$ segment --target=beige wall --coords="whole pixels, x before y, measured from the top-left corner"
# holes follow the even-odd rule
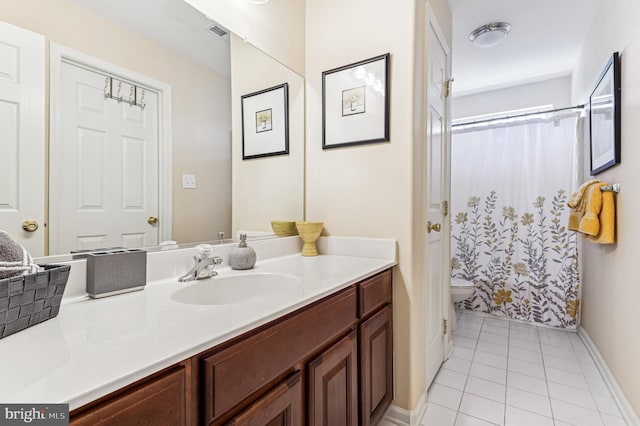
[[[299,74],[305,76],[305,2],[301,0],[276,0],[260,5],[253,4],[246,0],[185,0],[185,1],[239,36],[270,55]]]
[[[271,232],[270,220],[304,220],[304,79],[255,47],[232,34],[231,39],[231,48],[233,132],[232,167],[233,196],[232,223],[234,237],[238,230]],[[241,108],[241,96],[279,85],[288,82],[289,124],[289,154],[245,160],[241,159],[243,138]]]
[[[416,13],[416,2],[390,2],[382,0],[307,0],[306,70],[307,92],[307,170],[306,219],[325,221],[325,234],[351,236],[384,237],[397,239],[399,247],[399,265],[394,272],[394,350],[396,374],[396,404],[406,409],[413,409],[424,389],[424,350],[422,281],[414,278],[414,260],[419,261],[419,255],[414,258],[413,195],[413,176],[417,171],[413,170],[414,90],[414,29],[422,17]],[[390,142],[322,151],[322,71],[379,55],[391,52]],[[450,17],[446,0],[435,2],[448,31]]]
[[[638,243],[640,239],[640,222],[637,215],[640,210],[640,145],[637,140],[640,133],[640,83],[640,30],[637,19],[640,14],[640,2],[633,0],[608,0],[602,2],[595,21],[588,34],[574,72],[573,95],[575,102],[585,102],[603,68],[614,51],[621,52],[622,74],[622,163],[596,176],[599,180],[622,183],[621,193],[617,197],[617,243],[610,246],[599,246],[588,243],[583,244],[583,270],[582,325],[596,345],[636,413],[640,413],[640,340],[638,336],[638,301],[640,297],[640,288],[635,265],[638,261]],[[588,138],[584,143],[588,167]],[[585,180],[590,178],[586,172]]]
[[[231,220],[230,103],[230,79],[219,74],[121,26],[114,24],[95,14],[67,0],[0,0],[0,19],[44,35],[48,44],[51,41],[118,65],[172,85],[173,105],[173,238],[180,242],[197,241],[216,238],[218,231],[230,232]],[[197,174],[198,190],[182,190],[182,173]]]

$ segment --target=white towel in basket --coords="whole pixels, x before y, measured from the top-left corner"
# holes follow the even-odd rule
[[[8,278],[21,275],[25,275],[37,272],[40,268],[34,263],[30,254],[5,231],[0,230],[0,279]]]

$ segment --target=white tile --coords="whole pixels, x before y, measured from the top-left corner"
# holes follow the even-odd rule
[[[484,325],[487,326],[505,328],[509,328],[511,322],[507,319],[488,318],[484,320]]]
[[[481,351],[477,350],[474,355],[473,362],[481,364],[493,366],[493,367],[507,369],[507,357],[491,353]]]
[[[454,346],[453,351],[451,356],[455,358],[463,359],[468,360],[472,360],[474,356],[475,352],[475,350],[463,347],[458,346]]]
[[[534,325],[528,323],[515,321],[510,321],[510,326],[511,330],[531,330],[536,332],[537,334],[537,327]]]
[[[506,370],[503,369],[476,363],[474,362],[471,366],[469,373],[469,375],[491,381],[497,383],[502,384],[506,384]]]
[[[562,331],[542,330],[538,332],[540,340],[543,344],[549,344],[559,346],[570,345],[570,342],[566,332]]]
[[[459,390],[463,390],[466,382],[467,376],[463,374],[454,371],[443,369],[441,369],[436,376],[434,381],[435,383],[450,387]]]
[[[594,393],[592,394],[598,409],[602,413],[606,413],[618,417],[621,415],[619,410],[615,402],[611,396],[604,394]]]
[[[542,379],[546,379],[544,367],[540,364],[534,363],[513,358],[510,358],[508,362],[508,370],[511,371],[530,376]]]
[[[548,383],[549,393],[551,398],[566,402],[583,407],[596,410],[599,407],[597,407],[590,391],[583,390],[557,383],[551,382]]]
[[[536,413],[540,415],[550,417],[552,416],[549,398],[526,391],[515,388],[508,387],[507,390],[506,405],[518,408]]]
[[[471,349],[475,349],[476,347],[477,340],[472,338],[461,336],[454,335],[452,338],[455,346],[459,346],[464,347]]]
[[[461,328],[460,327],[452,334],[455,336],[459,336],[477,339],[480,333],[480,329],[476,329],[468,328],[467,327]]]
[[[457,411],[459,407],[462,396],[462,391],[435,383],[430,386],[428,392],[427,401]]]
[[[577,360],[575,353],[570,345],[562,346],[556,346],[542,343],[542,353],[546,355],[551,355],[575,361]]]
[[[477,345],[476,349],[485,352],[493,353],[499,355],[506,356],[508,351],[508,347],[505,343],[504,345],[483,341],[479,341]]]
[[[475,377],[471,376],[468,377],[464,392],[480,396],[497,402],[504,403],[505,401],[505,385],[504,385]]]
[[[540,352],[541,350],[539,342],[535,341],[527,340],[515,337],[510,337],[509,342],[509,348],[515,348],[532,351],[536,352]]]
[[[453,426],[455,422],[457,411],[451,410],[447,408],[434,404],[429,403],[426,410],[425,414],[420,424],[424,426],[438,425],[447,426]]]
[[[478,419],[474,417],[459,413],[456,420],[455,426],[493,426],[496,424],[487,422],[483,420]],[[439,426],[436,424],[432,425],[434,426]],[[431,425],[424,425],[427,426],[431,426]]]
[[[482,332],[486,332],[500,335],[507,336],[509,335],[509,328],[507,327],[500,326],[489,324],[485,323],[482,328]]]
[[[545,417],[507,405],[506,410],[506,417],[505,426],[554,426],[554,419],[547,417]]]
[[[575,426],[575,424],[571,423],[572,424],[564,422],[554,419],[555,425],[556,426]]]
[[[496,334],[488,332],[483,331],[479,336],[480,341],[483,341],[492,343],[496,343],[502,345],[507,345],[509,338],[508,336],[504,335]]]
[[[610,391],[606,384],[600,375],[596,376],[585,376],[589,388],[594,394],[598,393],[599,394],[610,395]]]
[[[542,365],[543,363],[543,358],[541,353],[522,349],[514,348],[509,348],[509,359],[517,359],[530,362],[536,363]]]
[[[546,380],[540,379],[510,371],[508,373],[507,384],[508,386],[527,391],[540,395],[544,396],[548,396],[547,384]]]
[[[565,358],[558,357],[551,355],[545,354],[543,357],[545,367],[551,367],[579,374],[582,374],[583,372],[579,363],[575,362],[575,360],[569,360]]]
[[[442,366],[442,368],[459,372],[464,374],[468,374],[467,373],[471,365],[471,360],[465,360],[457,358],[449,358]]]
[[[529,341],[535,342],[539,342],[539,339],[538,334],[535,330],[531,331],[516,329],[511,329],[510,332],[510,338],[516,338]]]
[[[551,401],[554,418],[574,425],[585,426],[604,426],[599,413],[597,410],[591,410],[553,399]]]
[[[459,411],[464,414],[481,419],[494,424],[502,425],[504,420],[505,405],[488,399],[465,393],[463,396],[461,405]]]
[[[601,413],[601,415],[603,419],[606,426],[627,426],[627,424],[623,418],[615,416],[610,415],[605,413]]]
[[[548,381],[563,384],[585,390],[589,390],[585,377],[581,374],[577,374],[550,367],[545,368],[547,379]]]

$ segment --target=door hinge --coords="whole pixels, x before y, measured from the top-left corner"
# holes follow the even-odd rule
[[[451,85],[454,80],[455,79],[449,79],[444,82],[444,84],[443,93],[445,98],[448,98],[451,94]]]
[[[444,217],[447,217],[449,213],[449,204],[447,200],[446,200],[444,201],[443,202],[442,209],[442,213]]]
[[[446,335],[447,333],[447,323],[448,323],[447,319],[443,319],[443,334]]]

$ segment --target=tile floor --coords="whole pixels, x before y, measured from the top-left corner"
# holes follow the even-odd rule
[[[593,360],[577,334],[569,332],[548,329],[503,319],[458,312],[458,328],[454,334],[454,353],[442,366],[428,392],[427,412],[421,422],[422,426],[477,426],[490,425],[513,426],[585,426],[596,425],[615,426],[626,425]]]

